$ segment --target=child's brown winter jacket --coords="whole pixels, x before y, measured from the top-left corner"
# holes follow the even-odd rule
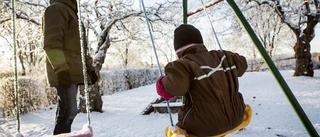
[[[238,92],[239,88],[238,78],[244,74],[247,68],[247,63],[245,57],[241,56],[238,54],[227,51],[209,51],[201,44],[196,44],[178,53],[179,60],[168,63],[165,68],[165,72],[166,76],[162,79],[162,83],[166,91],[172,95],[177,96],[185,96],[186,99],[185,104],[179,112],[177,125],[182,128],[187,130],[187,132],[198,136],[210,136],[220,134],[232,129],[240,124],[243,119],[245,109],[245,105],[243,99],[242,94]]]

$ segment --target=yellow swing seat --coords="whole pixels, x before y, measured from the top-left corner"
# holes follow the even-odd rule
[[[213,136],[209,136],[212,137],[222,137],[231,133],[242,129],[249,125],[250,122],[252,117],[252,107],[251,109],[250,105],[246,104],[244,120],[243,119],[242,123],[233,129],[221,134]],[[165,132],[167,137],[197,137],[197,136],[190,134],[186,133],[185,131],[180,128],[176,126],[172,127],[173,126],[168,126]]]

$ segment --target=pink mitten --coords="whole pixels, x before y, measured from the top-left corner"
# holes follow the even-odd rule
[[[162,97],[166,100],[169,100],[174,97],[175,96],[173,96],[167,92],[165,90],[163,85],[162,84],[162,79],[165,77],[161,76],[158,80],[156,84],[156,88],[158,95]]]

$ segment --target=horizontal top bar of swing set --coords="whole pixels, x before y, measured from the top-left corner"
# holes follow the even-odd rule
[[[223,1],[224,0],[218,0],[216,1],[210,2],[204,5],[204,7],[200,7],[200,8],[197,9],[187,14],[187,18],[188,17],[194,14],[203,10],[205,9],[203,8],[205,7],[206,8],[210,7]]]

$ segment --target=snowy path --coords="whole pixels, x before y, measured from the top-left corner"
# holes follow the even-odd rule
[[[277,83],[270,72],[247,72],[244,76],[240,78],[240,89],[242,92],[246,103],[250,104],[253,110],[253,116],[251,124],[243,132],[239,132],[228,135],[228,137],[275,137],[279,136],[284,137],[307,137],[309,136]],[[170,125],[169,116],[166,114],[161,114],[141,115],[141,113],[146,106],[157,97],[154,84],[147,86],[110,95],[103,96],[104,105],[103,107],[104,113],[93,112],[91,118],[94,135],[96,137],[165,137],[164,132],[165,127]],[[306,113],[318,132],[320,133],[320,70],[315,70],[315,78],[305,77],[292,77],[293,71],[281,71],[282,74]],[[21,131],[27,137],[37,137],[48,136],[52,135],[55,110],[55,105],[50,108],[22,116]],[[11,137],[15,132],[15,120],[11,119],[5,120],[0,118],[0,137]],[[86,114],[78,114],[73,125],[73,130],[80,130],[83,125],[87,123],[87,119]],[[173,114],[174,124],[177,120],[177,114]]]

